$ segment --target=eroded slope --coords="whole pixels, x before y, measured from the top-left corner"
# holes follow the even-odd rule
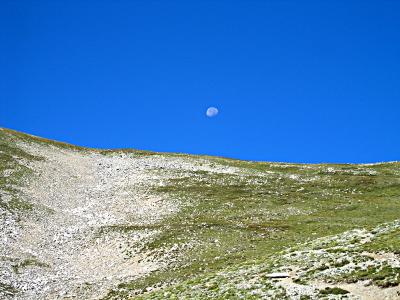
[[[135,153],[113,152],[103,152],[87,149],[79,149],[67,146],[47,143],[38,139],[17,135],[12,132],[3,130],[1,136],[3,164],[2,207],[2,233],[3,241],[1,255],[2,272],[1,279],[3,294],[11,297],[36,299],[72,297],[99,298],[117,283],[134,279],[170,264],[172,257],[156,254],[143,249],[161,231],[153,225],[166,217],[177,212],[179,208],[179,202],[151,192],[154,186],[162,186],[164,181],[174,177],[176,170],[180,172],[190,172],[196,169],[205,170],[207,166],[202,167],[186,158],[166,158],[156,155],[146,155]],[[212,172],[229,172],[229,168],[214,168]]]

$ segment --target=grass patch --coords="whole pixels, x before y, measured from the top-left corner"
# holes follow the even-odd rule
[[[13,269],[15,273],[20,273],[21,269],[24,269],[30,267],[49,267],[48,265],[42,262],[41,262],[34,258],[28,258],[30,259],[26,259],[18,263],[13,265]]]
[[[323,236],[337,234],[355,228],[370,227],[399,218],[397,212],[400,208],[400,190],[398,174],[399,164],[390,164],[366,166],[352,165],[314,165],[255,163],[217,158],[211,158],[212,163],[235,167],[242,171],[237,174],[224,174],[202,171],[194,172],[189,176],[183,173],[172,179],[163,186],[154,188],[153,192],[168,198],[179,199],[182,204],[181,212],[159,223],[161,233],[147,246],[151,249],[167,249],[173,245],[193,242],[199,246],[186,250],[173,270],[155,271],[145,278],[124,284],[121,288],[130,290],[141,289],[162,282],[171,282],[180,281],[223,269],[231,265],[238,265],[256,259],[261,260],[289,247]],[[331,263],[338,268],[345,265],[349,262],[345,260]],[[336,246],[334,240],[330,246]]]
[[[31,210],[33,206],[29,202],[21,200],[20,191],[20,186],[33,175],[33,171],[24,165],[22,161],[41,161],[43,158],[32,155],[24,151],[17,146],[14,139],[4,132],[4,130],[0,130],[0,175],[0,189],[2,192],[0,195],[0,207],[9,211],[16,212]]]
[[[349,291],[343,289],[338,287],[328,287],[324,288],[326,289],[320,290],[319,294],[322,295],[344,295],[349,293]]]
[[[394,286],[398,286],[400,283],[400,268],[392,267],[385,263],[381,266],[371,266],[366,269],[361,270],[357,270],[351,273],[344,276],[343,277],[344,280],[350,283],[352,283],[363,280],[372,280],[374,284],[382,288]]]
[[[0,282],[0,294],[12,296],[18,293],[18,290],[14,287],[11,285],[4,283]]]
[[[381,252],[381,251],[394,253],[396,254],[400,254],[400,229],[398,229],[394,231],[384,235],[378,236],[372,241],[368,243],[363,246],[363,250],[371,252]]]

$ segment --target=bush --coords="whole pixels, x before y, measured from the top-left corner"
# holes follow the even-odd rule
[[[326,289],[320,291],[320,294],[323,295],[333,294],[338,295],[348,294],[349,292],[346,290],[342,289],[338,287],[332,287],[334,288],[328,287],[324,288]]]

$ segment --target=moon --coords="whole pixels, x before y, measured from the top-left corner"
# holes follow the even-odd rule
[[[209,107],[206,112],[207,117],[215,117],[219,112],[217,108],[213,107]]]

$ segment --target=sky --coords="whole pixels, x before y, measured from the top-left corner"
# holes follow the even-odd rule
[[[29,1],[0,0],[0,126],[83,146],[105,148],[132,148],[157,151],[215,155],[250,160],[313,163],[325,162],[360,163],[400,160],[400,1],[349,1],[229,0],[196,1],[108,0]],[[211,118],[206,115],[207,107],[217,107],[219,113]]]

